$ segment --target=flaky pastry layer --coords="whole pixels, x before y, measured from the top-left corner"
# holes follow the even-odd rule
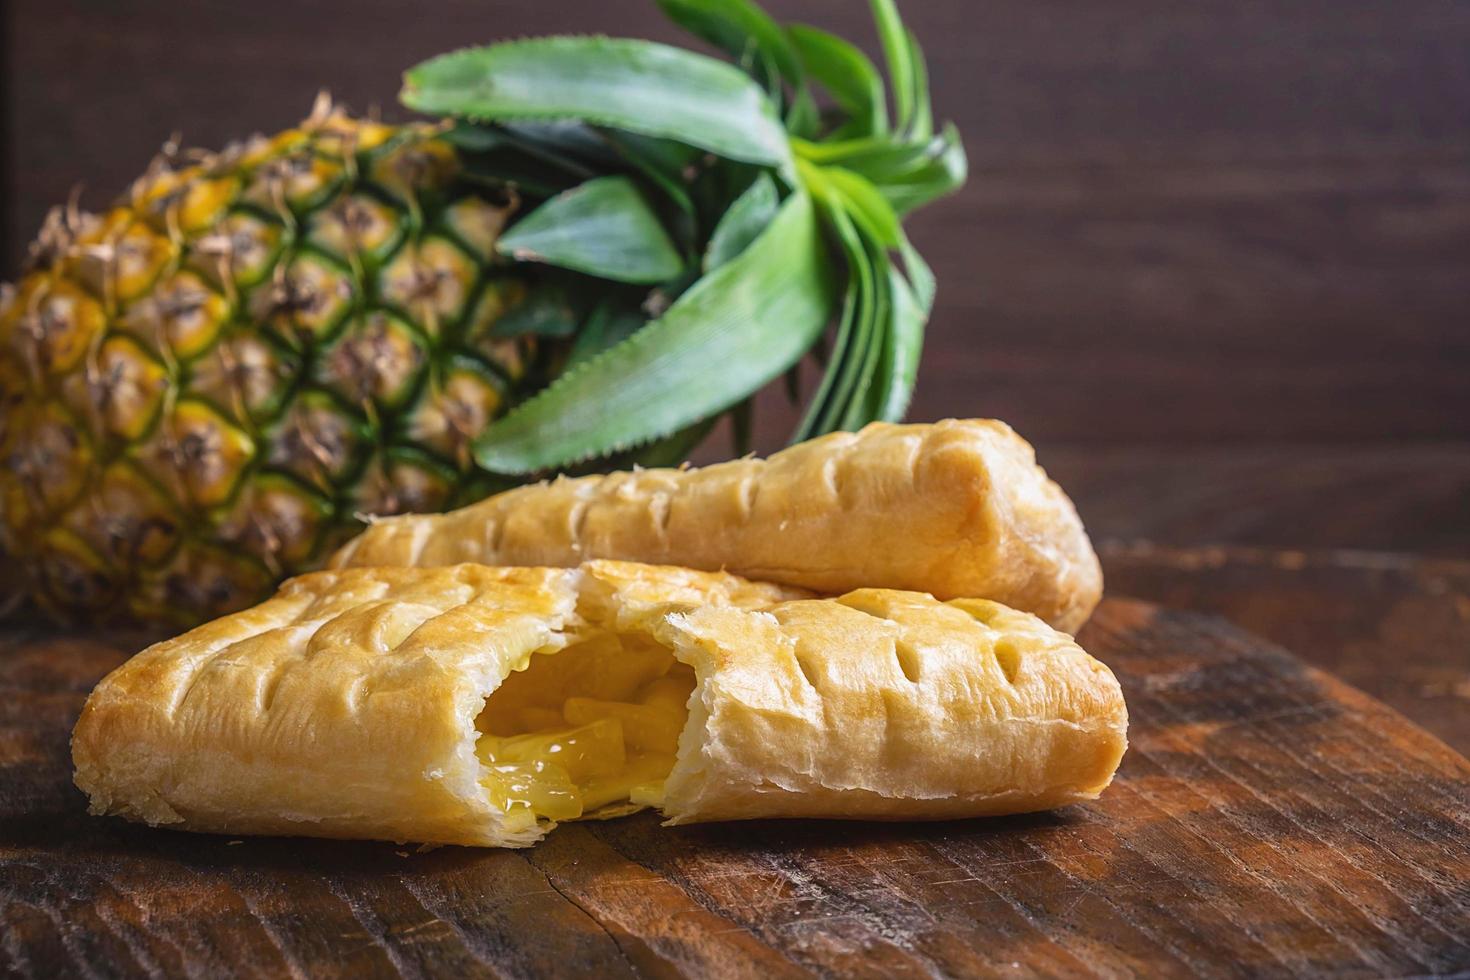
[[[1039,619],[986,601],[940,602],[926,595],[870,589],[827,600],[722,574],[602,561],[571,569],[495,567],[361,568],[304,576],[287,583],[273,600],[150,648],[108,675],[89,698],[72,740],[77,781],[96,811],[189,830],[511,846],[533,843],[553,824],[510,821],[485,790],[486,762],[476,751],[478,717],[509,674],[598,630],[653,639],[694,672],[677,759],[663,784],[661,809],[671,823],[760,817],[935,818],[1035,810],[1093,797],[1109,782],[1126,745],[1126,709],[1112,673]]]
[[[1100,566],[1071,501],[1036,463],[1032,447],[1003,423],[991,420],[948,420],[931,425],[872,424],[857,433],[836,433],[783,450],[767,459],[743,459],[698,469],[644,470],[553,481],[508,491],[448,514],[403,516],[380,520],[334,555],[333,567],[459,564],[574,566],[587,559],[608,558],[718,570],[836,595],[865,586],[926,592],[943,599],[982,597],[1037,615],[1058,629],[1075,633],[1095,607],[1103,590]]]

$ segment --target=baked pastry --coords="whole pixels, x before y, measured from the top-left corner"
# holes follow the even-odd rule
[[[1108,784],[1125,748],[1126,708],[1109,670],[1036,618],[982,600],[941,601],[916,593],[864,589],[836,599],[814,599],[728,575],[614,562],[592,562],[575,569],[485,567],[367,568],[315,573],[289,581],[272,600],[151,647],[104,678],[88,700],[72,737],[77,780],[95,812],[188,830],[511,846],[532,844],[559,820],[613,816],[654,805],[673,823],[758,817],[939,818],[1036,810],[1094,797]]]
[[[984,597],[1039,616],[1058,629],[1073,633],[1084,623],[1102,595],[1101,569],[1072,503],[1035,462],[1033,448],[1003,423],[991,420],[952,420],[920,425],[871,424],[857,433],[836,433],[788,448],[766,459],[749,458],[698,469],[632,471],[554,481],[510,490],[446,515],[404,516],[380,520],[334,555],[332,567],[471,563],[573,566],[586,559],[606,558],[720,570],[837,595],[864,586],[928,592],[942,599]]]

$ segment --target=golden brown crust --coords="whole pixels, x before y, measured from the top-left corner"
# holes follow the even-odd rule
[[[88,698],[72,740],[77,783],[91,798],[92,811],[189,829],[234,833],[359,837],[469,844],[519,844],[542,835],[508,832],[480,786],[481,764],[475,753],[475,719],[489,694],[535,650],[558,649],[588,615],[603,615],[611,608],[632,619],[653,615],[671,602],[681,606],[735,604],[762,608],[806,593],[720,574],[596,561],[574,570],[466,565],[435,568],[363,568],[308,574],[287,582],[271,600],[146,649],[105,678]]]
[[[370,565],[440,565],[468,561],[499,565],[574,565],[595,557],[713,569],[836,595],[866,586],[927,592],[939,598],[984,597],[1035,614],[1059,629],[1073,633],[1087,619],[1102,593],[1101,569],[1071,502],[1035,463],[1033,449],[1002,422],[984,420],[949,420],[931,425],[872,424],[858,433],[834,433],[762,459],[744,459],[699,469],[638,471],[555,481],[511,490],[449,514],[382,519],[333,556],[334,567]]]
[[[451,567],[350,569],[295,578],[270,601],[148,649],[109,675],[90,696],[72,738],[77,783],[91,798],[92,810],[185,829],[517,846],[538,840],[545,828],[509,829],[481,786],[475,720],[490,693],[534,651],[554,651],[587,625],[650,633],[696,670],[696,689],[664,810],[672,822],[768,816],[928,818],[1035,810],[1093,796],[1107,783],[1123,750],[1127,716],[1116,682],[1106,668],[1035,618],[984,601],[944,603],[913,593],[866,589],[831,601],[802,598],[800,592],[723,575],[615,562],[589,562],[578,569]]]
[[[1029,812],[1094,798],[1108,785],[1126,747],[1127,714],[1120,688],[1108,668],[1035,617],[982,599],[941,602],[919,593],[865,589],[834,599],[784,602],[764,611],[707,608],[670,616],[655,635],[674,646],[680,659],[694,664],[699,681],[677,765],[666,785],[663,811],[672,823],[774,816],[880,819],[932,819]]]
[[[517,661],[549,643],[574,611],[575,597],[564,572],[462,566],[436,569],[364,569],[312,574],[288,582],[274,599],[145,650],[103,680],[88,700],[72,739],[77,784],[91,797],[92,811],[195,830],[490,844],[521,843],[500,833],[500,820],[478,785],[480,765],[474,754],[474,720],[485,698]]]

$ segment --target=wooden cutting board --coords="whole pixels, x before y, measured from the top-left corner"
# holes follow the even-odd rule
[[[1130,704],[1132,745],[1117,781],[1098,803],[1038,816],[917,825],[770,821],[664,830],[651,815],[562,827],[532,850],[412,849],[386,844],[195,836],[88,817],[69,776],[68,733],[89,687],[126,654],[104,640],[12,633],[0,643],[0,969],[25,975],[134,974],[637,976],[919,976],[1012,973],[1207,976],[1282,974],[1389,975],[1448,973],[1470,968],[1470,762],[1374,700],[1219,620],[1114,599],[1106,603],[1080,640],[1119,674]]]

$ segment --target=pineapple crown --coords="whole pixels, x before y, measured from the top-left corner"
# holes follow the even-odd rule
[[[638,447],[642,461],[681,458],[725,413],[732,415],[737,454],[748,451],[753,394],[784,373],[790,398],[801,399],[799,361],[810,352],[825,364],[792,441],[904,415],[911,394],[936,282],[902,230],[903,215],[960,187],[966,176],[966,158],[956,128],[933,126],[923,54],[891,0],[869,0],[887,68],[886,76],[852,43],[811,26],[778,24],[749,0],[657,0],[670,19],[729,56],[732,62],[649,41],[600,37],[532,38],[458,50],[408,70],[400,99],[407,107],[455,121],[446,135],[469,158],[472,177],[525,199],[532,207],[498,239],[500,255],[565,276],[566,296],[552,299],[576,315],[543,317],[547,332],[576,335],[569,369],[486,431],[473,446],[476,462],[490,472],[519,475],[564,468]]]

